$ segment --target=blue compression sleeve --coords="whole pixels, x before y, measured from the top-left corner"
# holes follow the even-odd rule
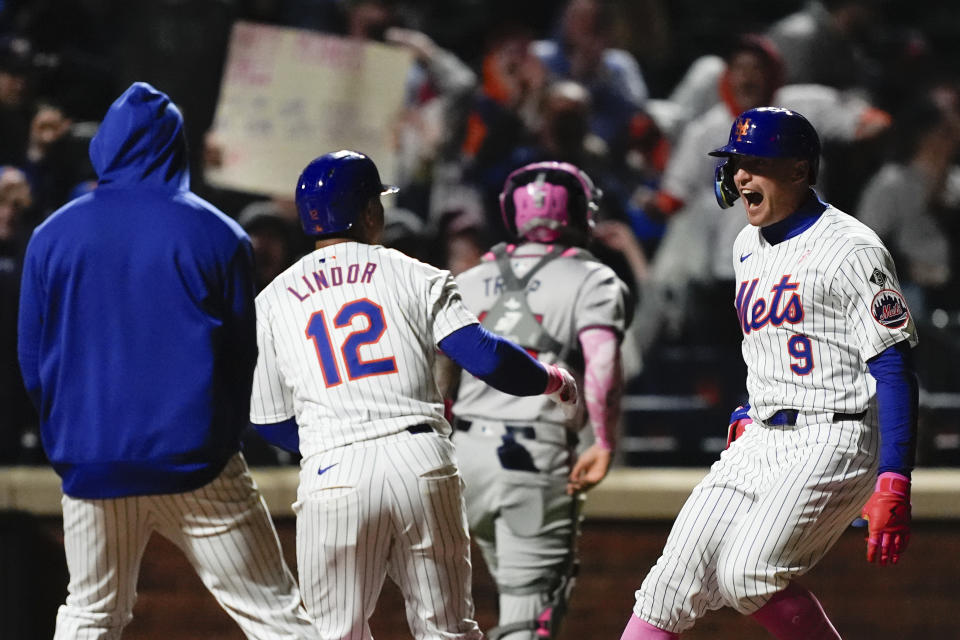
[[[290,418],[282,422],[267,424],[250,423],[261,437],[269,443],[292,453],[299,453],[299,443],[298,426],[295,418]]]
[[[884,351],[867,362],[870,373],[877,381],[877,402],[879,414],[880,446],[880,459],[878,473],[892,471],[909,477],[914,466],[915,458],[919,387],[913,368],[909,344],[901,342]]]
[[[517,396],[530,396],[542,394],[546,388],[548,377],[543,365],[514,343],[485,329],[479,324],[471,324],[457,330],[442,339],[439,344],[440,349],[461,367],[497,390]]]

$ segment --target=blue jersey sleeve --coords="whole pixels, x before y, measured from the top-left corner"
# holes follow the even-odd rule
[[[914,466],[915,458],[919,387],[913,367],[909,344],[901,342],[888,348],[867,362],[868,367],[877,384],[877,400],[881,443],[878,473],[895,472],[909,477]]]
[[[443,352],[461,367],[479,379],[500,391],[519,396],[530,396],[542,394],[546,388],[548,376],[543,365],[514,343],[485,329],[479,324],[470,324],[455,331],[441,340],[439,346]]]
[[[278,423],[266,424],[251,423],[251,425],[264,440],[273,445],[292,453],[299,453],[299,444],[298,425],[294,417]]]

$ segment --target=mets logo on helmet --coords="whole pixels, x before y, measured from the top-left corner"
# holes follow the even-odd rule
[[[743,136],[747,135],[748,131],[749,131],[751,119],[750,118],[746,118],[737,122],[736,126],[737,136],[737,141],[741,140]]]
[[[879,292],[874,296],[871,307],[872,313],[876,321],[883,326],[892,329],[897,329],[906,325],[909,318],[909,312],[905,302],[902,296],[899,292],[892,290],[886,289]]]

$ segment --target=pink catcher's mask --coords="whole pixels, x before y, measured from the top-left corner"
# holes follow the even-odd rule
[[[536,242],[550,243],[558,241],[566,226],[585,235],[591,230],[600,193],[586,174],[572,164],[557,162],[540,162],[524,166],[510,174],[500,195],[501,210],[506,227],[514,236]]]
[[[546,182],[546,172],[540,172],[534,181],[515,189],[512,196],[516,213],[514,219],[518,235],[532,241],[548,243],[556,241],[559,236],[559,228],[568,224],[567,208],[568,194],[566,187]]]

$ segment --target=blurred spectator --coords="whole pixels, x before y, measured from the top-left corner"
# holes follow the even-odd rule
[[[397,250],[409,256],[425,262],[431,262],[433,257],[432,246],[426,231],[426,224],[420,216],[409,210],[390,205],[385,211],[385,224],[381,241],[384,246]]]
[[[40,99],[37,103],[31,121],[27,149],[21,164],[33,189],[36,211],[40,219],[31,221],[34,225],[61,206],[68,200],[73,189],[82,181],[94,178],[95,174],[86,152],[90,140],[71,133],[72,121],[60,106],[52,102]]]
[[[450,179],[459,180],[460,148],[471,98],[477,83],[477,75],[454,54],[440,47],[424,32],[391,26],[384,35],[385,42],[407,48],[414,54],[416,63],[408,75],[406,104],[395,132],[397,159],[397,182],[402,188],[397,197],[397,205],[411,210],[425,218],[430,218],[436,210],[437,201],[443,198],[433,193],[434,186],[441,190]]]
[[[33,106],[33,55],[32,46],[27,39],[16,37],[1,37],[0,42],[0,164],[19,164],[25,155],[30,128]]]
[[[500,219],[499,194],[509,173],[517,167],[534,162],[550,160],[568,162],[576,165],[592,176],[599,187],[607,194],[607,182],[615,178],[609,164],[608,147],[604,141],[588,131],[591,108],[590,94],[581,84],[567,80],[554,82],[548,85],[540,105],[538,130],[531,132],[526,140],[517,140],[504,157],[478,156],[465,176],[481,191],[488,229],[497,231],[497,239],[506,239]],[[600,206],[606,215],[623,218],[618,198],[605,197]]]
[[[590,131],[609,143],[623,134],[634,112],[643,107],[648,95],[648,90],[637,62],[629,52],[612,47],[614,16],[612,6],[602,0],[569,0],[562,14],[559,36],[554,39],[536,41],[533,46],[533,52],[546,68],[553,80],[573,80],[585,86],[591,96],[592,108],[589,123]]]
[[[474,212],[462,211],[450,211],[441,216],[436,232],[438,254],[432,261],[435,265],[449,270],[455,276],[477,265],[492,243],[484,218]]]
[[[301,236],[298,228],[290,218],[284,215],[277,203],[268,200],[255,202],[248,205],[238,215],[237,221],[244,229],[250,237],[254,255],[255,287],[258,293],[303,254],[294,239]]]
[[[154,3],[116,2],[105,0],[66,1],[62,0],[31,0],[17,3],[14,11],[15,32],[22,35],[32,43],[34,52],[36,95],[46,96],[57,101],[77,120],[97,121],[115,96],[118,69],[127,61],[117,58],[116,43],[128,30],[128,8],[136,7],[133,13],[147,11]]]
[[[545,90],[543,68],[530,51],[530,35],[525,29],[510,24],[499,28],[489,38],[481,65],[481,81],[470,102],[466,116],[464,135],[460,152],[462,172],[451,172],[449,178],[435,190],[433,211],[443,214],[464,209],[464,200],[471,200],[469,207],[486,214],[488,228],[503,238],[497,197],[506,177],[517,166],[514,156],[517,148],[531,145],[541,120],[541,107]]]
[[[486,165],[496,164],[496,159],[507,157],[513,147],[524,142],[531,131],[538,126],[539,112],[546,80],[543,67],[532,54],[530,33],[525,29],[509,23],[491,34],[481,61],[481,76],[480,85],[472,100],[461,152],[465,161]]]
[[[911,310],[919,318],[926,318],[933,305],[948,309],[960,308],[954,290],[945,290],[954,277],[957,257],[950,245],[958,239],[950,235],[960,208],[956,193],[951,191],[960,181],[960,167],[956,164],[960,141],[960,94],[955,87],[940,86],[924,94],[897,118],[895,141],[897,147],[893,159],[882,166],[863,191],[856,213],[857,217],[876,231],[895,257],[902,286]]]
[[[890,117],[855,95],[820,85],[782,85],[783,61],[776,47],[765,37],[749,34],[740,38],[730,52],[716,89],[719,101],[705,113],[694,118],[685,128],[670,157],[659,190],[637,197],[648,212],[670,218],[664,238],[652,260],[648,287],[636,323],[647,348],[655,342],[663,325],[676,337],[691,328],[700,335],[713,332],[718,340],[740,340],[736,321],[722,327],[711,325],[709,310],[726,307],[732,290],[733,266],[730,257],[734,239],[745,222],[738,208],[723,212],[716,204],[713,186],[714,159],[707,155],[707,151],[723,144],[737,115],[750,108],[771,105],[794,109],[808,118],[818,130],[824,143],[837,142],[847,144],[877,136],[889,126]],[[828,163],[822,163],[818,189],[824,184],[823,175],[829,171]]]
[[[135,81],[145,81],[162,88],[180,108],[188,124],[186,131],[190,166],[194,168],[191,179],[194,186],[203,187],[202,172],[203,139],[213,120],[230,33],[237,11],[236,2],[201,0],[153,0],[149,2],[116,2],[112,19],[119,25],[114,63],[111,75],[114,82],[112,96],[119,87],[125,88]]]
[[[0,171],[0,464],[29,462],[30,442],[22,442],[25,435],[29,436],[37,421],[33,407],[25,391],[17,361],[17,318],[23,258],[30,230],[24,223],[32,203],[30,188],[23,171],[9,166],[1,166]],[[39,442],[35,441],[33,451],[39,451]]]
[[[873,0],[810,0],[800,10],[785,17],[772,25],[766,33],[781,52],[786,63],[786,82],[790,84],[809,83],[821,84],[840,89],[869,86],[877,80],[881,70],[875,61],[869,59],[864,46],[865,40],[878,24],[877,2]]]

